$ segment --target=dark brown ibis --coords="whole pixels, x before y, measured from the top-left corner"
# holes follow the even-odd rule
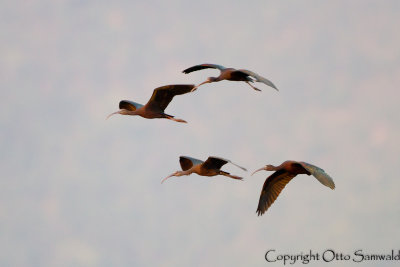
[[[324,185],[332,189],[335,189],[335,185],[331,177],[322,169],[309,163],[296,161],[284,161],[280,166],[267,165],[255,171],[252,175],[257,172],[262,170],[271,171],[276,171],[267,178],[263,186],[261,193],[257,210],[259,216],[265,213],[272,204],[277,198],[283,189],[293,178],[299,174],[303,174],[312,175],[320,182]]]
[[[178,122],[187,123],[184,120],[175,118],[171,115],[164,113],[165,108],[166,108],[173,98],[175,96],[184,94],[190,92],[196,86],[193,84],[184,84],[180,85],[168,85],[160,87],[154,89],[153,93],[149,101],[144,105],[139,104],[132,101],[126,100],[120,101],[119,106],[120,110],[116,112],[110,114],[107,119],[111,116],[115,114],[128,115],[137,115],[149,119],[160,118],[164,118],[172,120]]]
[[[210,156],[206,161],[201,161],[201,160],[185,156],[180,156],[180,164],[183,171],[177,171],[162,180],[161,183],[163,183],[167,179],[174,176],[178,176],[189,175],[193,173],[203,176],[210,176],[223,175],[229,177],[233,179],[242,180],[242,177],[234,176],[227,172],[220,170],[221,167],[227,163],[230,163],[240,168],[245,171],[247,171],[246,169],[234,163],[229,160],[217,157]]]
[[[201,64],[190,67],[182,71],[186,74],[196,71],[204,69],[211,68],[220,70],[220,75],[217,77],[210,77],[205,81],[196,86],[192,89],[192,93],[200,86],[207,83],[216,82],[224,80],[235,81],[244,81],[255,90],[262,91],[254,86],[250,83],[260,82],[265,84],[273,88],[278,91],[277,87],[273,83],[267,79],[251,71],[245,69],[241,69],[227,68],[223,66],[214,64]]]

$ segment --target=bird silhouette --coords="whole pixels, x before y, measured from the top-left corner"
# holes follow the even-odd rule
[[[259,216],[265,213],[275,200],[286,185],[288,183],[296,176],[299,174],[303,174],[312,175],[320,182],[324,185],[332,189],[335,189],[335,185],[331,177],[322,169],[309,163],[296,161],[284,161],[280,166],[267,165],[255,171],[252,175],[257,172],[263,170],[272,171],[276,171],[266,179],[262,189],[257,210],[256,212]]]
[[[273,88],[278,91],[277,87],[273,83],[267,79],[253,72],[248,70],[242,69],[227,68],[223,66],[215,64],[201,64],[190,67],[182,71],[186,74],[196,71],[204,69],[211,68],[220,70],[220,75],[217,77],[210,77],[205,81],[196,86],[192,89],[192,93],[200,86],[207,83],[216,82],[224,80],[235,81],[244,81],[255,90],[262,91],[254,86],[250,83],[260,82],[265,84]]]
[[[180,164],[183,171],[177,171],[168,176],[161,181],[162,183],[169,178],[174,176],[178,176],[189,175],[193,173],[203,176],[212,176],[221,175],[226,176],[233,179],[241,180],[244,178],[236,176],[224,171],[220,170],[221,167],[227,163],[230,163],[240,168],[245,171],[247,171],[246,169],[234,163],[229,160],[217,157],[210,156],[206,161],[201,161],[201,160],[185,156],[180,156]]]
[[[139,104],[132,101],[126,100],[120,101],[119,106],[120,110],[109,115],[108,115],[107,119],[111,116],[115,114],[128,115],[137,115],[149,119],[160,118],[164,118],[172,120],[177,122],[186,123],[186,121],[181,119],[174,118],[174,117],[163,112],[172,100],[174,96],[184,94],[190,92],[196,86],[193,84],[183,84],[181,85],[167,85],[154,89],[153,93],[149,101],[144,105]]]

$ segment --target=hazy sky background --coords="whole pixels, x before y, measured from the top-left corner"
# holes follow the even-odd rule
[[[276,249],[278,253],[322,252],[330,248],[350,255],[358,248],[370,253],[387,253],[400,247],[400,203],[398,169],[400,165],[400,31],[400,1],[73,1],[3,1],[0,10],[0,171],[0,266],[272,266],[263,260],[266,250]],[[145,104],[156,87],[176,83],[200,83],[209,76],[218,75],[217,70],[205,70],[186,75],[181,70],[199,63],[213,63],[252,70],[274,81],[280,92],[258,83],[263,92],[256,92],[243,83],[225,81],[202,86],[195,93],[176,97],[165,111],[189,122],[182,124],[167,120],[146,120],[139,117],[117,116],[104,120],[108,114],[117,110],[121,98]],[[262,185],[270,173],[262,172],[250,177],[251,172],[268,163],[277,165],[288,159],[307,161],[321,167],[333,177],[337,187],[334,192],[309,176],[299,176],[291,182],[264,216],[258,218],[255,213]],[[181,154],[203,159],[211,155],[225,157],[249,169],[246,173],[231,165],[223,166],[224,170],[246,178],[243,182],[220,177],[208,178],[195,175],[170,179],[161,185],[161,179],[180,168],[178,159]],[[330,265],[355,266],[353,262],[337,262]],[[375,263],[381,266],[398,264],[394,262]]]

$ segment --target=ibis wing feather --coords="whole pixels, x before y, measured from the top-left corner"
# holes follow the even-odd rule
[[[181,95],[189,92],[196,86],[193,84],[182,84],[180,85],[168,85],[160,87],[154,89],[153,93],[150,99],[147,103],[146,106],[154,109],[159,109],[163,112],[175,95]]]
[[[190,73],[194,71],[202,70],[203,69],[212,68],[222,70],[227,68],[221,65],[214,64],[210,64],[204,63],[206,64],[201,64],[193,66],[182,71],[182,72],[186,74]]]
[[[213,157],[211,156],[207,158],[207,160],[203,163],[202,167],[206,169],[219,169],[224,165],[229,162],[228,160],[221,158],[217,157]]]
[[[207,161],[210,160],[210,166],[220,168],[227,163],[230,163],[235,166],[245,171],[247,171],[247,169],[243,167],[238,165],[230,160],[219,157],[211,156],[206,160],[207,165],[208,165]],[[211,165],[212,164],[214,165]],[[203,166],[204,168],[204,165]]]
[[[263,83],[277,90],[278,90],[276,86],[269,80],[266,78],[261,76],[256,73],[253,72],[249,70],[244,69],[240,69],[239,71],[244,73],[254,78],[255,80],[255,81]]]
[[[132,101],[127,100],[123,100],[119,102],[119,107],[120,109],[124,109],[132,111],[136,111],[135,110],[140,108],[144,106],[143,105],[136,103]]]
[[[304,162],[299,162],[299,164],[300,164],[316,178],[319,182],[328,187],[332,189],[335,189],[335,184],[332,178],[322,169],[314,165]]]
[[[180,156],[180,164],[183,171],[185,171],[191,168],[195,165],[201,164],[204,162],[200,160],[190,157],[184,156]]]
[[[292,174],[284,170],[280,170],[275,172],[267,178],[263,186],[261,193],[257,210],[258,215],[263,215],[273,203],[277,198],[286,185],[296,176],[296,174]]]

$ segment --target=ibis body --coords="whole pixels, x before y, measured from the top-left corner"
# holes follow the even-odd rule
[[[116,112],[110,114],[107,118],[115,114],[128,115],[137,115],[147,119],[164,118],[172,120],[178,122],[187,123],[184,120],[175,118],[171,115],[166,114],[164,111],[169,104],[172,100],[174,96],[184,94],[190,92],[195,86],[192,84],[184,84],[180,85],[168,85],[160,87],[154,89],[153,93],[149,101],[144,105],[127,100],[120,101],[119,106],[120,110]]]
[[[224,80],[235,81],[242,81],[246,83],[254,89],[254,90],[261,91],[261,90],[253,86],[251,83],[260,82],[265,84],[277,90],[278,90],[276,86],[269,80],[251,71],[245,69],[241,69],[227,68],[223,66],[215,64],[209,64],[205,63],[207,64],[202,64],[193,66],[184,70],[183,69],[183,73],[187,74],[195,71],[210,68],[216,69],[220,70],[220,75],[217,77],[210,77],[205,81],[194,87],[191,91],[195,91],[199,86],[208,83],[216,82]]]
[[[246,169],[234,163],[229,160],[217,157],[210,156],[206,161],[201,161],[201,160],[185,156],[180,156],[180,164],[183,171],[177,171],[163,179],[161,183],[162,183],[167,179],[174,176],[180,176],[189,175],[195,173],[201,176],[212,176],[221,175],[226,176],[233,179],[242,180],[243,178],[238,176],[232,175],[229,173],[221,170],[220,168],[227,163],[230,163],[246,171]]]

